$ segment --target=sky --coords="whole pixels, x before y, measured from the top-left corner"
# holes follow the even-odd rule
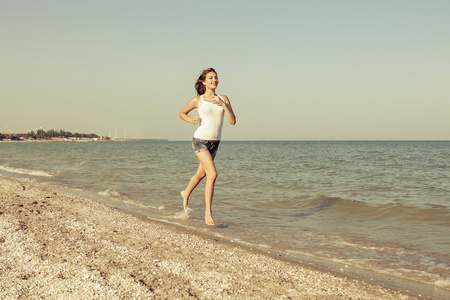
[[[224,124],[223,140],[450,140],[450,0],[306,1],[231,0],[227,1],[77,0],[70,1],[48,0],[0,0],[0,131],[21,133],[43,128],[124,138],[159,138],[173,140],[190,140],[196,127],[178,118],[178,113],[196,93],[194,84],[202,70],[211,67],[217,70],[220,82],[216,93],[229,96],[237,119],[237,125]]]

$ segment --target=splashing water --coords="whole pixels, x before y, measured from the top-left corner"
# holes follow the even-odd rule
[[[188,207],[184,210],[180,212],[174,213],[176,214],[172,217],[173,219],[186,220],[190,218],[190,215],[192,211],[192,209]]]

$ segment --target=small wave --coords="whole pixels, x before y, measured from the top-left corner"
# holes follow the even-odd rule
[[[98,195],[103,196],[109,198],[118,198],[122,196],[118,188],[114,187],[111,187],[106,190],[98,193]]]
[[[301,211],[291,216],[294,217],[304,217],[319,212],[332,209],[333,212],[347,216],[351,215],[354,218],[383,222],[387,220],[391,221],[396,220],[404,222],[424,222],[428,224],[432,224],[444,227],[450,227],[450,208],[441,206],[437,207],[430,206],[424,207],[418,207],[395,203],[387,204],[370,205],[362,201],[345,199],[338,197],[330,197],[323,195],[319,195],[316,197],[306,201],[300,201],[295,207]]]
[[[354,203],[341,203],[344,204],[338,208],[347,214],[350,213],[355,216],[357,215],[362,218],[379,222],[384,222],[388,220],[392,221],[395,220],[405,222],[421,223],[426,224],[431,224],[444,227],[450,227],[450,210],[447,208],[440,208],[442,209],[433,208],[415,207],[402,204],[382,204],[374,206],[372,205],[368,205],[362,202],[357,201]]]
[[[319,195],[311,200],[303,201],[299,201],[296,206],[301,211],[291,216],[297,218],[302,218],[307,217],[314,214],[330,208],[333,206],[338,205],[345,200],[341,198],[337,197],[328,197],[323,195]],[[352,200],[347,200],[350,201]]]
[[[310,203],[310,205],[317,206],[315,207],[327,208],[332,206],[341,204],[342,203],[349,202],[353,203],[355,201],[351,200],[346,200],[342,198],[338,197],[331,197],[324,195],[317,195]]]
[[[27,169],[19,168],[15,168],[4,165],[2,166],[0,166],[0,170],[1,170],[12,173],[18,174],[35,176],[44,177],[54,177],[55,175],[51,173],[43,171]]]

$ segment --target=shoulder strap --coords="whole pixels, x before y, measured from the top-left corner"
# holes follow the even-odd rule
[[[197,109],[199,109],[203,101],[203,95],[201,95],[199,99],[199,103],[198,104]]]

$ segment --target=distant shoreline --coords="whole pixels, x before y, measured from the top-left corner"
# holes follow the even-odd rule
[[[7,139],[0,141],[0,142],[7,143],[49,143],[58,142],[56,143],[65,142],[77,142],[75,143],[82,142],[138,142],[142,140],[138,140],[126,139],[128,140],[122,139],[116,139],[102,140],[82,139],[75,140],[59,139],[48,139],[32,140],[6,140]]]
[[[43,143],[64,142],[74,142],[78,143],[83,142],[139,142],[146,141],[163,142],[167,142],[170,140],[164,139],[104,139],[100,140],[88,139],[78,139],[74,140],[70,139],[50,139],[28,140],[12,140],[6,139],[4,140],[0,140],[0,143]]]

